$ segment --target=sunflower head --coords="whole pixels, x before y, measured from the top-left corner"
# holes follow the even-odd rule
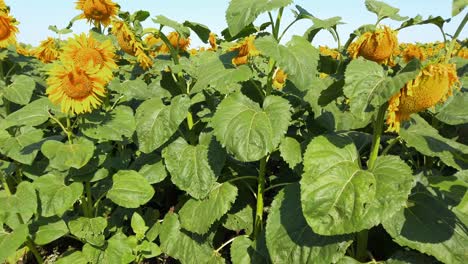
[[[168,39],[174,49],[179,49],[180,52],[186,51],[190,44],[190,38],[184,38],[180,36],[178,32],[172,32],[167,35]],[[170,51],[166,44],[164,44],[160,47],[159,51],[162,53],[169,53]]]
[[[106,83],[105,79],[101,74],[99,67],[93,67],[81,68],[72,64],[57,64],[49,71],[49,78],[47,79],[48,87],[46,91],[50,100],[54,103],[61,105],[61,111],[65,113],[73,113],[78,114],[90,112],[100,106],[102,102],[101,98],[105,96],[106,92],[104,87]]]
[[[217,50],[218,45],[217,45],[216,41],[216,37],[215,33],[211,32],[210,31],[209,38],[209,43],[211,47],[212,50]]]
[[[287,74],[281,69],[277,69],[277,70],[273,78],[273,87],[278,90],[281,90],[284,86],[286,82],[287,76]]]
[[[90,35],[88,36],[83,33],[77,36],[76,34],[74,38],[69,38],[66,44],[63,48],[62,61],[69,61],[77,66],[81,68],[85,68],[89,65],[92,67],[96,66],[104,72],[105,72],[109,80],[112,78],[112,70],[118,68],[114,60],[115,50],[110,40],[107,40],[101,43]]]
[[[403,49],[402,54],[403,58],[406,63],[407,63],[413,59],[416,58],[421,61],[424,61],[426,58],[426,56],[423,49],[419,46],[414,44],[409,44]]]
[[[333,58],[334,59],[339,59],[341,55],[337,50],[328,48],[327,46],[319,46],[319,50],[321,55],[324,56],[329,56]]]
[[[121,49],[128,54],[134,56],[135,54],[134,46],[137,41],[133,33],[126,24],[125,22],[117,20],[113,20],[112,25],[111,33],[115,35],[117,39],[117,41]]]
[[[33,55],[40,60],[45,63],[49,63],[56,60],[59,56],[61,51],[57,42],[54,38],[49,37],[45,40],[41,41],[40,45],[33,51]]]
[[[18,32],[17,23],[15,19],[6,12],[2,11],[0,11],[0,48],[5,48],[11,44],[15,44],[16,42],[16,33]]]
[[[457,54],[455,55],[464,59],[468,59],[468,48],[464,47],[460,50],[459,50]]]
[[[360,36],[357,41],[353,42],[348,48],[348,52],[352,58],[357,58],[359,55],[365,58],[382,64],[386,64],[390,62],[392,56],[398,48],[397,33],[388,27],[384,26],[383,28],[379,28],[372,32],[367,32]]]
[[[100,23],[106,26],[110,24],[111,18],[115,17],[118,11],[117,5],[110,0],[78,0],[76,3],[76,9],[84,11],[79,18],[86,19],[90,22],[96,23]]]
[[[399,132],[401,122],[409,119],[410,115],[424,110],[446,101],[448,97],[452,95],[453,90],[453,86],[457,87],[459,82],[454,64],[435,63],[437,64],[430,64],[423,69],[414,80],[408,82],[399,92],[392,96],[389,102],[388,114],[386,122],[389,126],[388,131]]]
[[[238,43],[229,49],[231,51],[237,51],[238,55],[234,58],[232,59],[232,63],[236,65],[246,64],[248,59],[248,57],[255,56],[259,55],[260,53],[256,48],[254,45],[255,36],[247,36],[242,42]]]

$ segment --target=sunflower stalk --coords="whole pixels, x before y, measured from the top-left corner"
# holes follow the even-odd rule
[[[458,37],[462,31],[464,27],[468,21],[468,12],[458,27],[450,43],[445,59],[445,63],[448,63],[451,57],[451,55],[457,41]]]
[[[257,191],[257,201],[255,218],[253,235],[253,239],[256,239],[263,228],[263,221],[264,201],[265,185],[266,177],[265,179],[266,170],[266,166],[268,157],[266,156],[260,160],[258,180]]]

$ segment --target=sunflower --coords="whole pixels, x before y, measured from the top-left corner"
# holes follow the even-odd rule
[[[340,59],[341,55],[337,50],[331,49],[326,46],[319,46],[319,50],[321,55],[324,56],[329,56],[333,58],[334,59]]]
[[[211,47],[211,51],[212,50],[216,51],[218,46],[216,40],[216,35],[212,32],[210,32],[209,37],[209,43]]]
[[[111,23],[111,18],[115,17],[118,11],[117,5],[110,0],[78,0],[76,3],[76,9],[84,11],[79,18],[88,20],[88,22],[93,22],[96,26],[96,24],[100,23],[107,26]]]
[[[273,87],[278,90],[281,90],[284,86],[286,82],[287,75],[283,70],[278,68],[275,73],[274,77],[273,78]]]
[[[18,28],[16,27],[17,23],[15,19],[6,12],[2,11],[0,11],[0,48],[5,48],[11,44],[15,44],[16,42],[16,33],[18,32]]]
[[[120,46],[123,51],[130,55],[138,57],[136,58],[142,68],[146,69],[150,68],[153,64],[152,60],[145,52],[142,43],[138,40],[134,34],[126,24],[126,23],[122,21],[114,20],[112,23],[111,33],[115,35]]]
[[[151,33],[151,34],[146,35],[146,36],[144,40],[145,45],[150,49],[149,54],[153,57],[157,56],[157,52],[158,52],[160,48],[164,43],[160,38]]]
[[[435,64],[430,64],[423,69],[414,80],[409,82],[397,93],[390,98],[388,109],[388,114],[386,122],[389,126],[387,131],[394,132],[399,132],[401,122],[409,119],[410,115],[424,110],[446,101],[448,97],[452,95],[452,86],[459,84],[455,64],[449,64],[437,63]]]
[[[180,36],[178,32],[172,32],[167,35],[167,37],[173,48],[177,50],[178,48],[179,52],[181,52],[186,51],[188,47],[190,44],[190,38],[184,38]],[[170,51],[169,47],[164,43],[161,47],[160,46],[159,52],[164,53],[169,53]]]
[[[407,63],[413,59],[413,58],[417,58],[418,60],[423,61],[426,59],[426,54],[425,56],[424,51],[420,46],[413,44],[409,44],[405,46],[402,52],[402,55],[405,62]]]
[[[63,51],[61,57],[62,61],[70,61],[78,67],[85,68],[90,64],[93,66],[98,66],[106,76],[106,81],[112,80],[112,70],[118,68],[114,60],[115,50],[110,40],[107,40],[101,43],[92,37],[92,35],[87,36],[83,33],[81,34],[69,39],[65,46],[63,47]]]
[[[17,42],[16,47],[16,51],[17,53],[22,55],[25,56],[34,56],[33,50],[31,50],[27,47],[24,45],[18,44]]]
[[[369,60],[371,60],[381,64],[387,64],[391,63],[392,55],[398,50],[398,46],[397,33],[388,27],[384,26],[383,28],[379,28],[372,32],[367,32],[363,34],[359,37],[357,41],[353,42],[348,48],[348,52],[353,59],[361,56]]]
[[[61,104],[61,111],[65,113],[73,113],[78,114],[90,112],[100,106],[102,102],[101,98],[105,96],[106,92],[105,88],[106,82],[102,75],[102,71],[97,67],[92,67],[82,68],[69,63],[61,64],[56,63],[49,73],[49,77],[47,80],[48,87],[46,91],[50,100],[55,104]]]
[[[49,63],[56,60],[59,56],[60,54],[60,50],[59,46],[57,42],[54,38],[48,37],[46,40],[42,41],[38,47],[32,52],[34,56],[40,60],[45,63]]]
[[[256,48],[254,45],[255,36],[248,36],[240,43],[238,43],[229,49],[231,51],[238,51],[238,55],[234,58],[232,59],[232,63],[236,65],[240,65],[245,64],[247,63],[248,57],[255,56],[259,55],[260,53]]]

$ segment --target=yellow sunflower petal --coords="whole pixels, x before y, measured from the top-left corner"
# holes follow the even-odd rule
[[[118,8],[116,4],[110,0],[80,0],[76,2],[76,9],[84,11],[79,18],[86,19],[90,22],[95,23],[100,23],[106,26],[110,24],[112,18],[115,17],[118,11]]]
[[[367,32],[363,34],[359,37],[357,41],[353,42],[348,48],[348,52],[352,58],[357,58],[359,55],[367,59],[383,64],[387,64],[391,61],[392,55],[397,51],[398,47],[397,33],[388,27],[384,26],[383,28],[379,28],[372,32]]]
[[[33,51],[33,55],[40,60],[45,63],[49,63],[56,60],[59,56],[61,52],[56,40],[54,38],[48,37],[46,40],[42,41],[38,47]]]
[[[255,36],[247,36],[242,42],[238,43],[229,49],[231,51],[238,51],[238,55],[234,58],[233,57],[232,63],[236,65],[246,64],[248,59],[248,57],[256,56],[260,54],[259,50],[257,50],[254,44]]]
[[[6,12],[2,11],[0,11],[0,48],[5,48],[11,44],[15,44],[16,42],[16,33],[18,32],[18,28],[16,26],[16,20]]]

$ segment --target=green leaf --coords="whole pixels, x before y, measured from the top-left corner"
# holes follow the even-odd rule
[[[422,16],[418,15],[416,17],[408,19],[408,20],[402,23],[399,29],[401,29],[412,26],[417,25],[432,24],[440,28],[441,29],[443,29],[444,24],[450,20],[446,20],[440,16],[435,16],[437,17],[430,16],[426,19],[423,19]]]
[[[156,163],[143,165],[144,166],[137,172],[146,178],[149,184],[153,184],[158,183],[164,180],[167,176],[167,172],[165,166],[160,158]]]
[[[118,233],[107,240],[107,248],[105,249],[103,263],[130,263],[135,260],[135,256],[133,254],[133,249],[137,247],[137,242],[132,239],[132,237],[126,237],[123,233]]]
[[[228,183],[222,183],[213,189],[205,200],[196,200],[192,198],[186,202],[179,212],[181,226],[188,231],[203,235],[208,232],[213,223],[221,218],[231,207],[237,196],[237,187]]]
[[[118,205],[127,208],[137,208],[142,205],[146,204],[154,195],[155,192],[153,188],[143,176],[135,171],[127,170],[121,170],[113,175],[113,183],[112,188],[107,192],[107,198],[111,200]]]
[[[89,218],[83,217],[79,217],[78,219],[70,221],[68,224],[71,234],[84,241],[92,245],[97,246],[103,246],[105,242],[105,238],[104,233],[105,229],[107,226],[107,221],[104,217]]]
[[[9,195],[4,197],[0,197],[0,212],[8,213],[13,214],[21,214],[23,221],[28,221],[33,214],[37,213],[37,203],[36,192],[32,183],[26,181],[22,181],[16,188],[16,193],[13,195]]]
[[[41,215],[45,217],[55,216],[53,215],[61,216],[66,211],[73,208],[73,204],[79,199],[82,194],[83,190],[83,184],[75,182],[69,185],[64,185],[64,179],[62,176],[50,174],[47,174],[38,178],[33,182],[34,186],[39,193],[39,197],[41,208]]]
[[[463,11],[464,9],[468,4],[468,0],[453,0],[452,5],[452,17],[456,16],[457,15]]]
[[[168,213],[164,219],[160,236],[161,245],[160,246],[163,252],[183,263],[191,264],[206,263],[215,254],[214,249],[198,237],[186,232],[181,232],[180,228],[180,223],[177,214],[172,213]]]
[[[377,15],[379,21],[385,18],[390,18],[394,20],[401,21],[407,19],[407,17],[402,17],[397,13],[399,13],[399,9],[391,6],[383,2],[374,0],[366,0],[365,3],[367,9],[371,12]]]
[[[305,38],[298,36],[293,36],[286,46],[280,45],[273,37],[269,36],[256,39],[255,44],[256,48],[263,54],[270,57],[276,61],[277,65],[288,74],[288,79],[292,81],[297,88],[302,91],[308,90],[312,85],[313,81],[317,78],[318,71],[317,70],[319,58],[319,51],[308,42]]]
[[[39,150],[40,146],[39,142],[40,142],[43,136],[42,130],[37,129],[30,127],[21,127],[19,135],[12,137],[6,137],[0,136],[0,153],[1,153],[23,164],[32,165],[33,162]],[[6,133],[6,135],[10,136]]]
[[[27,225],[21,225],[10,233],[6,232],[2,229],[0,229],[0,262],[4,262],[8,257],[14,255],[17,249],[26,241],[29,231]]]
[[[162,254],[162,252],[159,246],[156,244],[152,242],[148,242],[147,240],[144,240],[138,247],[137,249],[144,258],[146,258],[146,259],[155,257],[161,254]]]
[[[37,126],[42,124],[48,120],[49,116],[48,109],[54,108],[53,106],[48,98],[44,97],[30,103],[18,110],[8,115],[5,119],[7,124],[5,128],[13,126]]]
[[[450,205],[441,196],[436,196],[420,185],[416,190],[409,198],[407,207],[403,208],[392,217],[383,222],[384,228],[398,244],[412,248],[426,254],[434,256],[440,261],[444,263],[465,263],[467,258],[466,251],[466,245],[468,242],[468,237],[464,223],[468,222],[468,216],[465,209],[463,213]]]
[[[336,42],[338,39],[335,30],[337,25],[344,24],[341,20],[342,18],[337,16],[322,20],[314,16],[306,10],[297,4],[296,7],[299,12],[293,11],[297,20],[304,19],[308,19],[313,22],[313,26],[309,27],[304,34],[304,38],[306,38],[311,43],[317,33],[324,29],[330,32]]]
[[[254,1],[248,0],[231,0],[231,1],[226,11],[226,19],[228,26],[231,37],[232,36],[236,35],[240,32],[247,26],[253,22],[261,13],[273,10],[282,7],[284,7],[292,3],[292,0],[258,0]]]
[[[402,126],[400,130],[400,135],[409,147],[414,147],[419,152],[427,156],[440,158],[443,163],[459,170],[468,168],[468,146],[457,142],[453,140],[442,137],[435,128],[434,128],[418,115],[414,113],[411,120]]]
[[[157,88],[161,88],[153,83],[148,86],[144,81],[140,79],[134,80],[127,80],[122,82],[118,81],[112,81],[109,85],[109,89],[115,91],[124,96],[126,100],[130,101],[131,99],[140,100],[144,100],[149,99],[160,96],[162,91]]]
[[[160,98],[155,98],[145,101],[137,108],[135,117],[136,119],[136,129],[139,147],[142,152],[149,153],[156,149],[166,142],[177,130],[181,122],[186,119],[187,112],[190,106],[190,98],[184,94],[173,98],[169,106],[164,105]]]
[[[401,250],[392,255],[390,259],[387,260],[383,263],[388,264],[424,264],[431,263],[436,264],[437,260],[429,256],[415,251],[411,251]]]
[[[95,148],[94,143],[90,141],[83,137],[74,139],[73,143],[63,143],[59,141],[51,140],[46,141],[42,144],[41,151],[49,160],[51,167],[62,171],[71,168],[79,169],[86,165],[92,157],[94,153]]]
[[[446,103],[442,107],[439,111],[436,116],[437,119],[447,124],[452,125],[459,125],[468,123],[468,108],[464,106],[468,105],[468,93],[458,93],[448,99]]]
[[[256,250],[256,246],[255,242],[251,240],[246,236],[237,236],[233,241],[231,245],[230,250],[231,260],[233,264],[256,263],[270,263],[269,259],[268,259]]]
[[[308,223],[316,233],[323,235],[335,235],[356,232],[377,225],[403,207],[412,186],[412,178],[411,169],[397,157],[383,156],[377,159],[374,167],[367,171],[361,169],[357,150],[351,138],[341,135],[316,136],[308,146],[304,158],[304,173],[301,180],[301,198],[304,215]]]
[[[252,75],[252,72],[248,66],[242,65],[236,68],[227,68],[217,53],[211,52],[206,52],[200,54],[196,62],[195,72],[193,74],[197,80],[190,92],[193,94],[204,90],[209,86],[224,94],[228,94],[233,91],[233,87],[240,82],[249,80]]]
[[[50,243],[58,239],[68,233],[68,228],[66,224],[63,220],[58,220],[58,221],[39,226],[38,230],[34,233],[34,242],[39,245],[45,245]]]
[[[85,256],[81,251],[75,251],[73,253],[60,258],[57,260],[56,264],[71,264],[69,263],[78,264],[88,264],[88,261]]]
[[[252,101],[241,93],[234,93],[225,98],[219,105],[212,119],[212,124],[216,137],[221,144],[240,161],[246,162],[259,160],[271,152],[278,146],[288,127],[291,117],[290,106],[287,100],[277,96],[270,96],[266,97],[261,109],[257,103]]]
[[[170,173],[172,182],[181,189],[188,192],[191,196],[197,199],[202,199],[206,197],[213,188],[216,182],[217,178],[224,163],[224,152],[215,141],[209,145],[200,144],[196,146],[189,145],[184,139],[179,138],[163,150],[163,155],[167,169]]]
[[[289,185],[278,194],[273,201],[267,221],[266,228],[266,242],[271,259],[273,263],[312,263],[316,260],[320,260],[321,263],[334,263],[340,259],[345,254],[346,250],[352,241],[352,236],[322,236],[314,233],[307,223],[302,213],[300,197],[300,187],[298,183]]]
[[[223,226],[228,229],[233,231],[240,232],[241,230],[245,230],[245,234],[251,234],[253,227],[254,220],[253,219],[253,215],[254,215],[252,206],[248,203],[245,207],[240,210],[236,212],[232,212],[228,213],[226,219],[225,223],[223,223]]]
[[[295,139],[291,137],[284,137],[281,141],[279,148],[280,152],[280,153],[283,158],[288,164],[291,169],[295,169],[296,165],[302,162],[302,152],[300,143]]]
[[[188,21],[186,21],[182,24],[185,26],[189,28],[195,32],[202,42],[207,43],[208,43],[209,35],[211,31],[208,27],[202,24],[194,22]]]
[[[161,25],[170,27],[174,29],[179,33],[181,37],[186,38],[188,38],[190,35],[190,29],[187,27],[181,24],[162,15],[160,15],[155,18],[156,19],[152,19],[154,23],[161,24]]]
[[[96,111],[89,115],[85,115],[84,122],[80,127],[83,134],[91,138],[101,141],[121,141],[127,138],[131,138],[136,128],[136,125],[132,108],[120,105],[118,106],[110,112],[98,112]]]
[[[28,104],[31,98],[34,89],[36,84],[34,80],[30,77],[25,75],[14,75],[12,78],[12,83],[3,90],[3,96],[10,101],[20,105],[24,105]]]
[[[145,236],[145,234],[148,229],[143,218],[142,219],[141,215],[136,212],[133,213],[131,220],[131,226],[133,231],[136,235],[137,239],[142,240]]]

